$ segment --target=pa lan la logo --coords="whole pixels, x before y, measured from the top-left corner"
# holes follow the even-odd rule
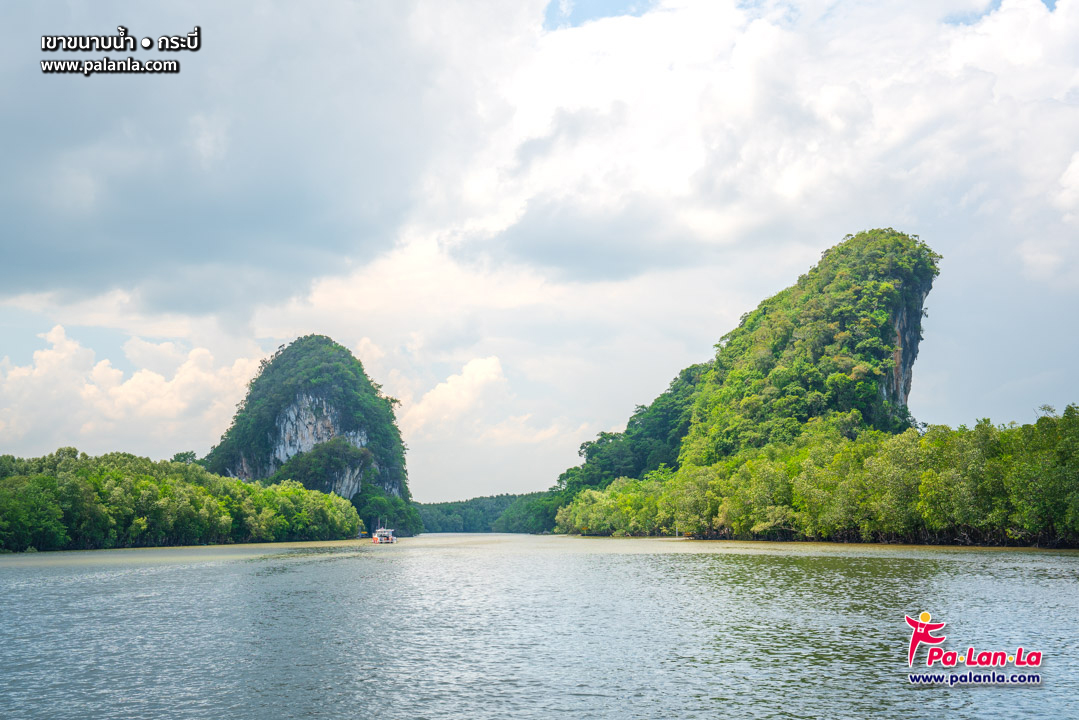
[[[965,651],[946,650],[941,646],[946,639],[946,635],[934,635],[947,624],[943,622],[933,623],[930,612],[922,612],[917,619],[905,615],[905,622],[913,629],[908,648],[908,667],[912,667],[915,654],[921,644],[929,645],[925,666],[931,667],[938,662],[944,667],[955,667],[960,664],[969,667],[1002,667],[1012,662],[1016,667],[1039,667],[1042,661],[1042,652],[1028,650],[1019,645],[1012,653],[1003,650],[989,651],[978,651],[972,646],[968,646]]]

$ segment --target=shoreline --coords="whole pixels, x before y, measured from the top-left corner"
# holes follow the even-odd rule
[[[250,560],[276,555],[282,556],[302,552],[335,550],[385,552],[419,551],[449,546],[499,546],[512,552],[518,541],[539,540],[539,544],[527,543],[532,549],[586,552],[601,544],[615,546],[627,553],[654,552],[662,545],[662,554],[762,553],[773,554],[828,554],[983,553],[1018,553],[1025,554],[1079,556],[1079,548],[1051,548],[1030,546],[934,545],[898,543],[874,543],[797,540],[700,539],[684,537],[619,537],[558,534],[538,535],[518,533],[426,533],[401,540],[395,545],[375,546],[367,539],[324,540],[73,550],[59,550],[0,554],[0,570],[19,567],[76,565],[91,558],[114,565],[177,564]]]

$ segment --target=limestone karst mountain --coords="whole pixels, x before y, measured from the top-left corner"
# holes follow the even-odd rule
[[[556,511],[586,489],[604,489],[617,478],[641,478],[665,464],[669,468],[712,466],[747,450],[795,440],[809,425],[829,424],[851,438],[862,428],[897,433],[913,425],[906,405],[922,332],[923,305],[937,273],[938,256],[918,238],[887,228],[853,234],[823,253],[820,261],[794,283],[743,316],[738,326],[718,341],[714,358],[681,371],[665,392],[648,405],[638,406],[623,432],[602,432],[579,448],[583,463],[562,473],[549,493],[508,507],[505,516],[519,519],[505,526],[536,531],[554,528]]]
[[[211,471],[248,480],[266,479],[276,475],[300,480],[308,487],[352,499],[366,480],[388,494],[409,501],[403,444],[394,417],[395,400],[380,393],[380,387],[368,378],[359,360],[345,347],[322,335],[307,335],[278,350],[271,358],[264,360],[228,430],[203,462]]]

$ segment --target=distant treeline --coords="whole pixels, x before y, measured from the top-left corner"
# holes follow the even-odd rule
[[[1070,404],[1059,417],[1048,407],[1036,423],[1019,426],[995,426],[985,419],[972,428],[937,426],[895,434],[863,429],[852,439],[841,433],[838,423],[812,422],[795,441],[744,450],[714,465],[671,470],[665,466],[638,479],[620,478],[603,490],[585,489],[557,512],[557,526],[562,531],[601,535],[693,534],[700,537],[840,540],[931,543],[1026,544],[1049,546],[1079,546],[1079,407]]]
[[[532,516],[528,509],[531,502],[544,497],[546,493],[537,492],[521,495],[507,494],[479,497],[463,501],[436,503],[416,503],[425,532],[543,532],[543,526],[532,527],[528,523]]]
[[[7,551],[81,549],[244,542],[341,539],[355,537],[363,526],[351,502],[338,496],[305,489],[299,482],[288,481],[266,487],[212,474],[197,464],[151,460],[119,452],[92,458],[70,447],[44,457],[29,460],[0,455],[0,549]]]

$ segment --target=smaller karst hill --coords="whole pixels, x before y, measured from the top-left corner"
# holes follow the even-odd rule
[[[378,487],[384,492],[406,501],[410,500],[403,445],[393,411],[397,401],[380,393],[380,386],[369,379],[360,361],[345,347],[322,335],[303,336],[263,361],[228,430],[202,463],[212,472],[248,480],[292,478],[308,487],[352,499],[365,482]]]

